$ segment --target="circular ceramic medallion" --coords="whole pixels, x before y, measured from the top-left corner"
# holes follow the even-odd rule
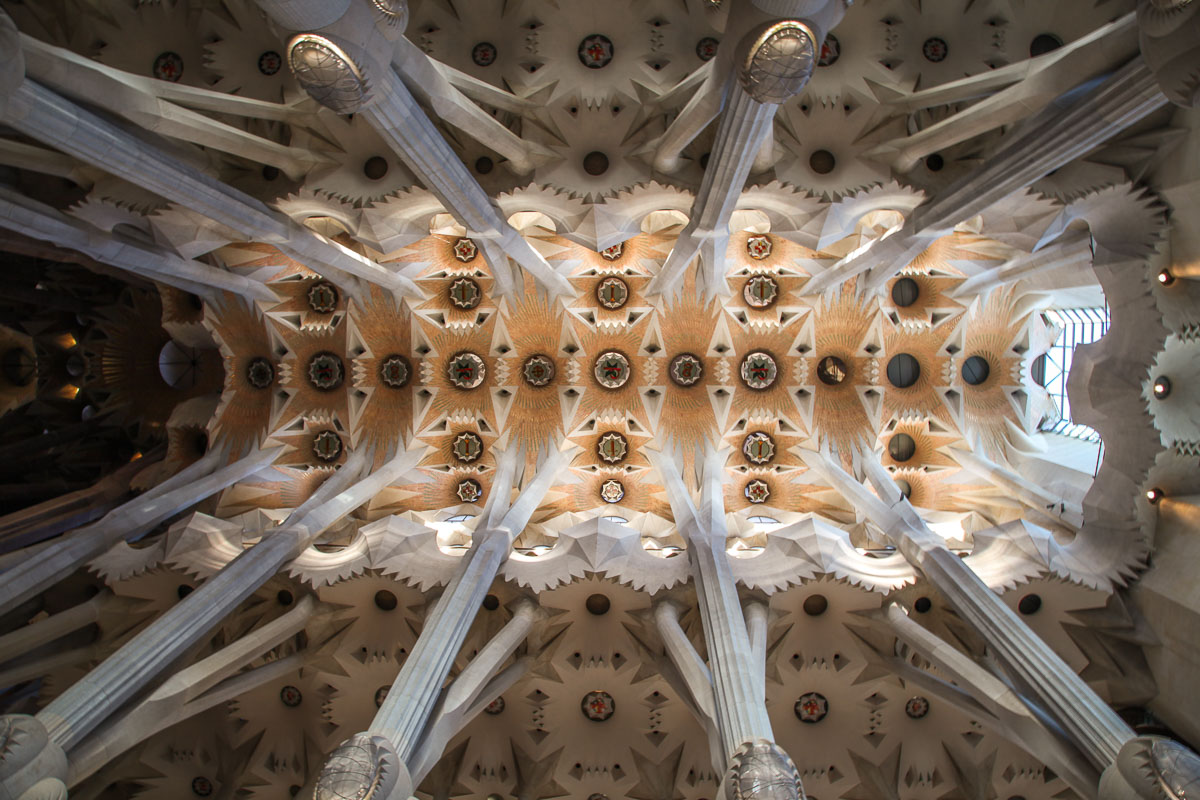
[[[336,460],[343,451],[343,442],[336,432],[326,430],[319,433],[314,437],[312,446],[315,456],[322,461],[329,462]]]
[[[498,696],[484,708],[485,713],[492,715],[497,715],[503,712],[506,706],[503,696]]]
[[[928,714],[930,707],[929,701],[925,698],[921,696],[914,696],[907,701],[905,707],[905,712],[911,719],[919,719],[924,717]]]
[[[448,376],[452,384],[461,389],[467,390],[474,389],[482,384],[486,376],[486,369],[483,359],[474,353],[462,352],[452,357],[447,368]]]
[[[601,355],[595,363],[594,374],[597,381],[606,388],[615,389],[622,387],[628,382],[631,376],[631,366],[627,357],[620,352],[610,351]]]
[[[772,437],[764,432],[755,432],[746,436],[742,449],[744,454],[752,463],[761,465],[769,463],[773,459],[775,452],[775,446]]]
[[[308,304],[311,310],[318,313],[330,313],[336,309],[338,301],[338,292],[332,284],[324,281],[320,281],[312,285],[309,289],[307,295]]]
[[[703,364],[699,358],[689,353],[684,353],[675,357],[670,363],[668,372],[671,379],[674,383],[682,387],[688,387],[698,383],[701,379],[703,371]]]
[[[259,357],[251,360],[248,365],[246,374],[247,380],[253,387],[260,389],[266,389],[274,382],[274,370],[270,362],[266,359]]]
[[[829,66],[835,63],[840,57],[840,44],[837,38],[831,34],[827,34],[824,42],[821,47],[820,53],[817,62],[818,66]]]
[[[529,357],[522,366],[522,375],[526,383],[534,387],[545,387],[552,381],[555,375],[555,363],[548,357],[540,354]]]
[[[377,709],[381,707],[383,703],[386,699],[390,692],[390,685],[386,685],[378,688],[375,693],[374,697],[374,701]]]
[[[473,503],[479,500],[482,496],[482,487],[478,482],[472,479],[467,479],[460,482],[457,486],[455,492],[456,496],[464,503]]]
[[[609,693],[599,690],[587,692],[580,703],[583,714],[590,720],[600,722],[610,719],[615,711],[615,701]]]
[[[476,244],[469,238],[463,237],[456,240],[453,246],[453,253],[456,259],[464,263],[471,262],[476,257],[478,250]]]
[[[608,463],[618,463],[624,460],[628,452],[628,442],[622,434],[615,432],[609,432],[600,437],[597,445],[598,453],[601,459]]]
[[[600,496],[603,501],[607,503],[614,504],[619,502],[625,497],[625,491],[623,486],[618,480],[607,480],[600,486]]]
[[[778,375],[777,365],[773,357],[763,351],[756,351],[749,354],[743,359],[740,369],[740,374],[743,381],[749,388],[759,390],[767,389],[774,383]]]
[[[178,83],[183,73],[184,65],[180,56],[173,52],[167,51],[158,55],[153,62],[153,74],[155,78]]]
[[[794,705],[794,712],[798,719],[805,723],[814,724],[824,719],[828,712],[828,702],[824,696],[816,692],[810,692],[801,695]]]
[[[625,305],[629,297],[628,285],[622,279],[615,277],[608,277],[601,281],[596,287],[596,296],[601,305],[609,309],[618,309]]]
[[[768,484],[764,481],[756,479],[747,483],[744,489],[744,495],[750,503],[758,504],[766,502],[770,496],[770,490]]]
[[[778,285],[774,279],[765,275],[757,275],[750,278],[744,286],[743,296],[747,304],[755,308],[765,308],[771,306],[776,300],[778,296]]]
[[[451,283],[448,292],[449,298],[453,305],[462,309],[472,309],[480,304],[482,297],[482,291],[477,283],[469,278],[459,278]]]
[[[207,797],[211,795],[213,791],[213,786],[210,780],[206,777],[200,776],[193,779],[191,783],[192,790],[195,795],[201,797]]]
[[[608,65],[612,60],[614,53],[614,48],[610,39],[602,34],[593,34],[584,38],[580,43],[578,49],[578,56],[582,64],[591,69],[599,69]]]
[[[389,355],[380,364],[380,376],[383,383],[392,388],[402,388],[409,382],[411,375],[411,367],[407,359],[400,355]]]
[[[454,458],[461,463],[472,463],[480,457],[483,451],[483,442],[477,434],[468,431],[458,434],[452,442],[451,449]]]
[[[924,42],[922,46],[922,52],[925,58],[929,61],[935,63],[943,61],[948,55],[948,46],[944,39],[936,37],[931,37]]]
[[[496,46],[489,42],[480,42],[473,47],[472,52],[472,60],[478,66],[484,67],[489,66],[496,61],[498,52]]]
[[[335,354],[328,352],[322,352],[313,356],[308,365],[308,375],[310,382],[314,387],[326,391],[336,389],[342,384],[344,377],[344,369],[342,359]]]
[[[607,261],[615,261],[621,258],[623,254],[623,243],[617,243],[600,251],[600,255]]]
[[[769,257],[772,251],[772,243],[770,238],[764,235],[753,235],[747,238],[746,246],[748,255],[753,259],[758,260],[763,260]]]
[[[297,687],[290,685],[285,685],[280,691],[280,698],[284,705],[290,707],[298,707],[302,701],[302,693]]]
[[[700,39],[696,46],[696,54],[701,61],[708,61],[715,57],[719,43],[717,39],[710,37],[705,37]]]
[[[260,56],[258,60],[258,68],[261,74],[265,76],[272,76],[278,73],[282,67],[283,61],[281,54],[275,51],[265,51]]]

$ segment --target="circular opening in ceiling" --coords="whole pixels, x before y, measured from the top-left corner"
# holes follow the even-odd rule
[[[913,606],[918,613],[926,613],[932,609],[932,601],[927,597],[922,596],[916,599]]]
[[[194,591],[194,587],[184,584],[182,584],[177,587],[177,597],[182,600]]]
[[[894,304],[899,307],[907,307],[911,306],[918,300],[920,293],[920,287],[913,278],[903,277],[896,281],[892,288],[891,295]]]
[[[925,162],[926,168],[933,172],[940,171],[944,166],[944,158],[939,154],[935,153],[926,157]]]
[[[391,611],[397,607],[398,602],[395,594],[387,590],[380,590],[375,594],[374,599],[375,604],[380,610]]]
[[[365,161],[363,165],[363,172],[366,177],[371,180],[380,180],[387,174],[389,167],[387,160],[380,156],[372,156]]]
[[[609,159],[604,153],[597,151],[592,151],[585,155],[583,162],[583,168],[589,175],[598,176],[603,174],[609,169]]]
[[[1058,36],[1049,32],[1036,35],[1031,41],[1029,51],[1031,57],[1036,57],[1058,49],[1063,45],[1062,39]]]
[[[276,167],[268,165],[262,166],[261,174],[264,180],[269,181],[273,181],[278,178],[280,174],[280,170]]]
[[[907,388],[913,386],[918,380],[921,374],[920,363],[911,355],[904,352],[893,357],[888,363],[886,370],[888,380],[895,388]]]
[[[1019,599],[1018,606],[1019,612],[1024,615],[1031,615],[1037,613],[1042,606],[1042,600],[1038,594],[1028,594]]]
[[[277,594],[277,601],[280,605],[287,606],[293,604],[294,598],[291,592],[287,590],[280,590]]]
[[[1155,378],[1152,391],[1155,398],[1161,400],[1166,398],[1170,395],[1172,387],[1170,379],[1165,376],[1160,376]]]
[[[36,363],[32,355],[22,347],[14,347],[5,352],[0,363],[0,368],[5,378],[11,385],[21,387],[29,385],[36,375]]]
[[[498,609],[500,604],[498,597],[493,594],[489,594],[485,596],[482,604],[484,609],[491,611]]]
[[[1045,375],[1046,369],[1047,356],[1043,354],[1035,358],[1031,367],[1031,377],[1036,384],[1044,387],[1046,379]]]
[[[838,385],[844,382],[848,376],[848,368],[843,360],[835,356],[826,356],[818,363],[817,374],[821,382],[827,385]]]
[[[912,493],[912,486],[907,480],[901,479],[895,479],[894,483],[904,498],[910,498]]]
[[[611,609],[611,600],[604,594],[595,593],[590,595],[585,602],[586,609],[592,614],[597,616],[606,614]]]
[[[990,373],[990,366],[988,361],[984,358],[977,355],[973,355],[966,359],[962,365],[961,372],[964,382],[969,385],[976,386],[983,384],[988,378]]]
[[[818,594],[813,594],[803,600],[803,609],[806,614],[810,616],[821,616],[828,608],[828,600],[824,595]]]
[[[482,156],[475,161],[475,171],[480,174],[489,174],[492,170],[494,166],[492,159],[486,156]]]
[[[836,165],[836,160],[834,156],[830,151],[824,149],[820,149],[813,152],[810,157],[809,162],[810,167],[815,173],[824,175],[832,172]]]
[[[915,455],[916,449],[916,444],[914,439],[910,435],[903,433],[897,433],[890,438],[888,445],[889,455],[894,461],[901,462],[905,462],[911,459]]]

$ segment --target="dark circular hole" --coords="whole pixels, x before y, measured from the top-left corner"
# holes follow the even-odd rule
[[[912,488],[910,483],[903,479],[895,479],[894,483],[904,498],[910,498],[912,493]]]
[[[916,449],[916,444],[914,439],[910,435],[903,433],[897,433],[890,438],[888,445],[889,454],[894,461],[901,462],[905,462],[909,460],[914,456]]]
[[[209,445],[209,439],[206,431],[197,431],[193,439],[193,447],[195,451],[202,455],[207,453]]]
[[[486,156],[482,156],[475,161],[475,171],[480,174],[489,174],[492,170],[494,166],[493,160]]]
[[[1024,615],[1031,615],[1039,611],[1042,605],[1042,600],[1038,594],[1028,594],[1019,599],[1018,606],[1018,611]]]
[[[1159,376],[1154,379],[1153,387],[1152,391],[1155,398],[1160,400],[1164,399],[1170,395],[1172,387],[1170,379],[1165,376]]]
[[[363,164],[363,172],[366,177],[371,180],[380,180],[386,175],[389,169],[389,165],[387,160],[380,156],[372,156]]]
[[[913,305],[919,297],[920,293],[920,288],[916,281],[911,278],[903,277],[896,281],[892,288],[891,295],[892,299],[896,306],[901,307],[908,307]]]
[[[932,609],[932,601],[927,597],[922,596],[916,599],[912,607],[919,613],[926,613]]]
[[[823,149],[819,149],[812,153],[809,160],[810,167],[816,174],[829,174],[836,166],[836,160],[834,156],[830,151]]]
[[[585,155],[583,162],[583,168],[589,175],[598,176],[604,174],[607,170],[609,166],[609,159],[604,153],[597,151],[592,151]]]
[[[294,797],[298,795],[302,787],[297,785],[293,785],[289,787],[289,792],[290,796]]]
[[[1053,33],[1042,33],[1035,36],[1031,41],[1029,51],[1031,57],[1035,57],[1058,49],[1063,45],[1062,39]]]
[[[380,590],[375,594],[374,599],[375,605],[380,609],[386,611],[392,611],[397,607],[398,603],[395,594],[387,590]]]
[[[966,359],[962,365],[961,372],[964,382],[973,386],[977,386],[985,382],[989,376],[990,372],[990,366],[988,361],[982,357],[977,355],[973,355]]]
[[[484,609],[491,611],[498,609],[500,604],[499,599],[493,594],[487,594],[482,603]]]
[[[1035,358],[1031,367],[1031,376],[1035,383],[1044,387],[1046,379],[1045,375],[1047,356],[1043,354]]]
[[[26,350],[20,347],[13,347],[5,352],[0,362],[0,368],[5,378],[11,385],[21,387],[29,385],[36,376],[36,363],[33,356]]]
[[[886,370],[888,381],[897,388],[907,388],[915,384],[921,375],[920,363],[911,354],[901,353],[889,360]]]
[[[818,363],[817,374],[822,383],[829,385],[838,385],[844,382],[848,375],[848,368],[843,360],[835,356],[826,356]]]
[[[828,608],[828,600],[824,595],[818,594],[814,594],[807,597],[803,602],[803,609],[806,614],[810,616],[821,616]]]
[[[72,377],[80,377],[86,372],[87,366],[87,362],[82,356],[77,353],[73,353],[67,358],[65,366],[67,373]]]
[[[1170,286],[1175,282],[1175,278],[1171,272],[1167,269],[1163,269],[1157,274],[1157,279],[1160,284],[1164,286]]]
[[[182,584],[177,587],[177,597],[182,600],[194,591],[194,587],[184,584]]]
[[[188,292],[185,296],[188,306],[195,311],[202,311],[204,307],[203,299],[194,293]]]
[[[277,594],[277,602],[281,605],[286,606],[290,605],[294,602],[294,598],[291,592],[287,590],[280,590]]]
[[[710,157],[710,153],[706,152],[701,155],[699,159],[699,163],[702,169],[706,169],[708,165]]]
[[[270,165],[266,165],[262,167],[261,174],[264,180],[269,181],[274,181],[280,176],[280,169]]]
[[[611,606],[610,600],[606,595],[597,593],[589,596],[585,602],[585,606],[590,613],[594,615],[604,615],[610,610]]]
[[[940,171],[944,166],[944,159],[940,154],[934,153],[926,157],[925,162],[927,169],[934,172]]]

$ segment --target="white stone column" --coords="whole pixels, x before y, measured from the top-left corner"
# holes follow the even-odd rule
[[[655,458],[655,465],[664,479],[678,531],[685,540],[698,600],[710,667],[717,725],[726,758],[730,759],[742,744],[759,739],[774,740],[763,692],[763,676],[758,675],[748,630],[726,549],[727,532],[721,479],[727,452],[711,450],[705,455],[699,507],[693,505],[675,463],[663,457]]]
[[[7,612],[68,576],[84,564],[103,553],[120,541],[148,531],[167,518],[267,466],[275,459],[281,447],[257,451],[224,466],[219,465],[225,453],[215,450],[152,489],[120,506],[96,522],[64,535],[61,539],[39,549],[34,554],[6,572],[0,584],[0,614]]]
[[[238,190],[208,176],[173,155],[26,77],[10,90],[2,84],[15,82],[15,66],[9,64],[0,87],[0,120],[20,132],[109,173],[118,176],[215,221],[247,239],[275,245],[286,254],[330,278],[345,281],[348,292],[356,288],[352,276],[419,297],[423,295],[410,280],[314,232]],[[11,19],[0,15],[0,41],[17,46]]]
[[[100,262],[126,270],[146,279],[167,284],[203,297],[212,297],[215,291],[230,292],[249,300],[276,302],[278,298],[272,290],[261,282],[220,268],[184,258],[158,245],[116,233],[109,233],[95,228],[80,220],[71,218],[55,209],[4,187],[0,187],[0,227],[82,253]]]
[[[1135,733],[1090,687],[977,576],[963,560],[945,546],[945,540],[931,530],[899,490],[873,452],[862,453],[862,465],[878,496],[871,492],[826,455],[805,451],[804,460],[819,471],[865,516],[883,531],[891,543],[932,583],[965,622],[978,632],[1017,685],[1018,692],[1034,699],[1039,707],[1060,727],[1097,768],[1102,770],[1114,761],[1123,744]]]
[[[520,534],[552,483],[561,479],[560,473],[572,455],[554,447],[510,507],[508,501],[518,463],[523,462],[523,452],[512,450],[501,453],[486,508],[475,531],[472,544],[454,576],[426,618],[423,629],[366,733],[354,736],[349,742],[370,740],[391,751],[382,757],[398,759],[400,774],[390,797],[407,798],[414,788],[409,772],[448,674],[498,570],[510,552],[512,542]],[[336,750],[317,781],[316,798],[335,798],[330,789],[351,778]]]
[[[1142,59],[1138,56],[1090,91],[1064,106],[1053,104],[1020,127],[997,152],[986,159],[981,166],[939,192],[915,210],[900,231],[851,256],[812,278],[803,289],[808,295],[821,292],[870,269],[867,288],[878,289],[935,240],[951,231],[955,225],[982,212],[989,206],[1081,156],[1169,102]]]
[[[213,629],[246,598],[277,573],[279,569],[306,549],[321,533],[417,464],[424,451],[406,451],[360,481],[354,481],[371,462],[372,452],[359,450],[277,529],[246,550],[43,709],[36,717],[45,727],[52,740],[68,751]]]

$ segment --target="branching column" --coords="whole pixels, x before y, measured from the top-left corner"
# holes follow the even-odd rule
[[[0,613],[5,613],[65,578],[81,566],[121,541],[148,531],[167,518],[267,466],[273,461],[281,448],[258,450],[228,465],[219,467],[223,452],[215,450],[147,492],[115,509],[100,520],[68,534],[21,562],[19,569],[8,570],[0,584]]]
[[[474,535],[472,545],[454,576],[424,622],[422,631],[365,735],[383,742],[400,761],[401,770],[391,797],[407,798],[413,789],[409,772],[446,678],[499,568],[509,554],[513,540],[522,531],[551,484],[560,478],[558,473],[568,461],[567,454],[554,448],[510,507],[507,502],[521,453],[512,450],[502,453],[487,506]],[[345,766],[335,751],[323,770],[315,792],[317,798],[335,798],[338,791],[335,787],[344,779]]]
[[[281,567],[297,556],[331,525],[369,499],[419,462],[420,452],[407,451],[362,480],[354,482],[371,459],[371,453],[359,450],[277,529],[241,554],[52,702],[37,715],[52,739],[67,751],[213,629],[246,598],[277,573]]]
[[[656,459],[656,465],[664,479],[678,530],[687,542],[689,560],[697,594],[712,680],[713,707],[725,759],[730,759],[742,744],[758,739],[773,740],[773,733],[765,705],[762,675],[758,674],[758,668],[726,549],[727,534],[721,480],[725,451],[710,451],[706,457],[699,509],[693,506],[676,465],[665,458]],[[680,671],[691,671],[694,665],[680,664]],[[673,657],[678,648],[668,648]]]
[[[1135,734],[1091,688],[977,576],[963,560],[946,547],[944,539],[932,531],[904,497],[872,452],[863,453],[863,467],[879,496],[872,493],[827,456],[806,451],[804,460],[824,473],[853,506],[884,531],[890,542],[937,588],[958,614],[982,636],[1009,674],[1018,680],[1018,691],[1037,700],[1038,704],[1068,735],[1093,764],[1102,770],[1114,761],[1123,744]]]
[[[944,189],[915,210],[901,230],[812,278],[805,287],[806,294],[820,293],[869,269],[869,287],[879,288],[936,239],[950,232],[955,225],[976,215],[988,207],[1081,156],[1169,102],[1142,59],[1138,56],[1090,91],[1065,106],[1053,104],[1022,127],[998,152],[986,159],[980,167]]]

